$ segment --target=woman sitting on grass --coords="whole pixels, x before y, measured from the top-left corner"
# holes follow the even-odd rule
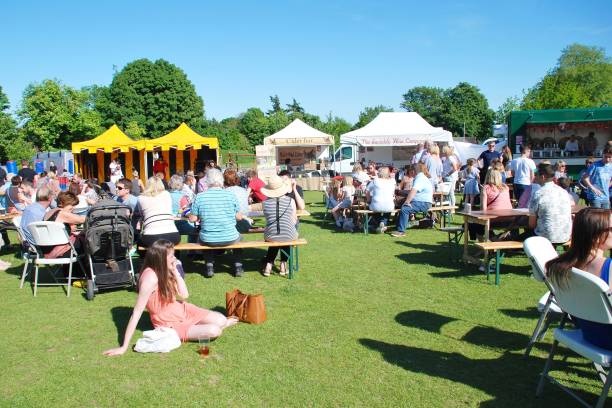
[[[571,267],[575,267],[596,276],[610,286],[610,267],[612,259],[604,255],[612,248],[612,235],[610,231],[612,224],[612,215],[610,210],[604,209],[586,208],[576,214],[573,224],[571,239],[571,246],[569,250],[546,264],[547,276],[555,286],[567,288],[570,282]],[[573,320],[582,331],[583,337],[592,344],[612,351],[612,325],[597,323],[573,317]]]
[[[176,260],[172,243],[165,240],[158,240],[149,247],[146,254],[139,283],[138,297],[126,329],[123,342],[120,347],[104,351],[104,355],[112,356],[125,354],[128,348],[132,337],[145,307],[149,313],[151,322],[155,328],[166,327],[173,328],[183,342],[190,341],[196,341],[202,337],[216,338],[220,336],[224,329],[237,323],[236,317],[227,318],[220,313],[201,308],[189,303],[177,299],[177,296],[185,300],[189,295],[185,282],[176,268]]]

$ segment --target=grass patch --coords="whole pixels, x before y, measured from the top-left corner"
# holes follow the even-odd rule
[[[204,263],[186,259],[187,283],[191,293],[189,301],[203,307],[225,309],[224,293],[236,287],[248,292],[264,293],[269,320],[261,326],[237,325],[212,344],[213,357],[201,362],[192,343],[166,355],[129,353],[119,358],[103,357],[102,351],[119,343],[136,298],[135,293],[123,290],[99,294],[89,303],[77,288],[68,299],[60,288],[40,288],[36,299],[28,286],[18,289],[22,263],[15,256],[5,253],[1,259],[13,261],[14,267],[0,274],[0,313],[3,331],[0,341],[0,406],[12,406],[259,406],[575,406],[563,392],[548,385],[541,400],[534,399],[535,388],[551,342],[551,332],[534,350],[528,360],[521,356],[538,316],[534,308],[545,287],[531,278],[527,261],[522,255],[507,258],[502,269],[502,286],[496,287],[474,268],[453,261],[446,245],[446,235],[436,230],[409,230],[405,238],[337,232],[329,219],[325,222],[319,193],[306,193],[313,216],[301,221],[300,232],[310,243],[300,249],[300,271],[292,282],[275,275],[264,279],[257,270],[264,250],[245,250],[245,277],[233,279],[228,262],[219,262],[214,279],[203,279]],[[586,361],[561,348],[568,360],[554,364],[562,376],[585,397],[594,400],[600,386]],[[151,326],[145,313],[132,342]]]

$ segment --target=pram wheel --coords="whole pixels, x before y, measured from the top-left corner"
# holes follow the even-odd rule
[[[95,295],[95,285],[92,279],[88,279],[87,282],[87,288],[86,295],[86,299],[92,301]]]

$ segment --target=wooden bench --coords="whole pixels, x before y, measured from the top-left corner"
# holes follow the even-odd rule
[[[523,242],[517,241],[500,241],[496,242],[479,242],[475,245],[485,251],[494,251],[496,256],[495,257],[495,284],[498,285],[500,284],[500,264],[503,259],[505,250],[510,250],[523,249]],[[490,265],[490,259],[485,267],[487,279],[488,281],[491,269]]]
[[[429,208],[428,212],[432,214],[446,212],[446,214],[441,214],[440,218],[440,228],[446,228],[446,223],[451,221],[451,216],[452,212],[458,208],[457,206],[445,205],[441,205],[439,206],[433,206]]]
[[[370,214],[380,214],[387,213],[393,216],[398,212],[401,210],[395,210],[388,212],[380,212],[374,211],[367,209],[358,209],[353,211],[359,215],[364,215],[363,230],[364,234],[366,235],[368,234],[369,222]]]
[[[293,273],[299,271],[299,247],[307,244],[306,239],[297,239],[297,240],[285,242],[249,241],[241,241],[230,245],[222,246],[210,246],[199,243],[180,243],[174,246],[174,251],[196,251],[219,250],[247,249],[254,248],[283,247],[289,247],[289,253],[286,253],[288,257],[288,278],[293,280]],[[146,247],[140,247],[137,249],[146,251]],[[282,248],[281,252],[285,252]]]

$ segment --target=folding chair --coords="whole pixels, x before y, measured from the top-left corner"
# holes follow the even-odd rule
[[[540,316],[533,333],[527,345],[525,352],[525,357],[529,356],[531,350],[536,342],[543,338],[551,322],[554,317],[560,317],[564,312],[560,309],[555,300],[554,290],[547,279],[545,272],[545,264],[549,261],[559,256],[551,243],[547,238],[535,236],[527,239],[523,242],[523,247],[526,254],[532,267],[532,275],[537,281],[542,282],[547,286],[548,290],[540,299],[538,303],[538,309]]]
[[[35,269],[34,286],[34,296],[36,296],[38,286],[62,286],[67,285],[67,296],[70,296],[73,264],[78,263],[81,267],[81,271],[85,270],[80,262],[81,256],[79,256],[70,240],[64,225],[57,222],[42,221],[32,223],[28,225],[28,230],[32,236],[36,253],[34,260]],[[42,247],[56,246],[68,244],[70,248],[68,257],[47,259],[43,256]],[[55,267],[51,274],[56,283],[38,283],[39,268],[41,265]],[[69,269],[67,283],[58,282],[58,269],[61,274],[61,265],[69,265]]]
[[[612,380],[610,373],[610,367],[612,363],[612,351],[598,347],[584,339],[582,331],[578,329],[570,330],[564,328],[569,314],[577,318],[601,324],[612,325],[612,296],[609,285],[596,276],[573,267],[566,287],[556,287],[549,281],[554,288],[555,298],[561,309],[565,311],[560,327],[554,330],[554,341],[539,382],[536,393],[537,397],[542,394],[545,380],[548,380],[562,389],[585,406],[589,406],[585,401],[564,386],[549,374],[556,350],[560,342],[575,352],[592,361],[603,384],[603,388],[595,407],[600,408],[605,403]]]
[[[21,216],[16,216],[12,221],[18,233],[20,243],[21,251],[21,257],[24,262],[24,265],[20,282],[20,289],[22,288],[26,277],[29,271],[30,265],[34,263],[34,259],[36,258],[37,254],[35,247],[28,241],[23,232],[20,226],[21,222]]]

